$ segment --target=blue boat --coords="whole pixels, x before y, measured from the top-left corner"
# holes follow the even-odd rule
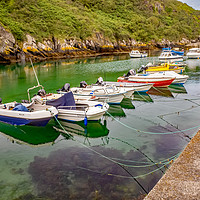
[[[56,108],[52,106],[43,105],[35,102],[34,101],[30,103],[18,103],[14,102],[2,104],[0,104],[0,121],[6,123],[14,125],[21,125],[42,126],[46,126],[46,125],[53,116],[58,114],[58,112]]]
[[[184,56],[184,50],[180,51],[176,51],[171,49],[172,48],[162,48],[162,51],[171,51],[171,52],[176,54],[179,55]]]

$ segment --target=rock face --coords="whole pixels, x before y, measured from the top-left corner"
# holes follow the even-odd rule
[[[15,43],[15,39],[13,35],[7,31],[1,26],[0,27],[0,52],[3,53],[6,49],[6,48],[10,47],[14,47]]]
[[[151,44],[147,44],[139,43],[133,39],[111,42],[104,37],[102,33],[96,33],[96,38],[86,40],[66,39],[60,40],[54,37],[54,36],[50,39],[45,39],[41,42],[37,42],[35,38],[30,35],[26,35],[26,41],[19,46],[13,35],[0,26],[0,63],[28,61],[30,57],[33,61],[37,61],[49,59],[64,58],[74,57],[93,56],[101,54],[110,54],[124,52],[130,52],[134,48],[146,50],[154,48],[160,48],[168,46],[172,47],[179,45],[185,45],[191,42],[183,38],[179,43],[172,42],[164,39],[158,43],[152,42]],[[161,8],[157,4],[157,8]]]

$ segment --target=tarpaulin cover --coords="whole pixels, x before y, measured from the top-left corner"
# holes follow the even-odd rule
[[[13,111],[20,111],[29,112],[29,111],[26,107],[21,104],[18,105],[13,108]]]
[[[63,109],[71,109],[75,110],[76,109],[75,105],[76,106],[73,94],[72,92],[69,92],[65,94],[64,95],[57,99],[49,100],[45,103],[48,105],[50,105],[56,107],[56,108],[61,107]],[[74,106],[72,107],[62,107],[64,106]]]

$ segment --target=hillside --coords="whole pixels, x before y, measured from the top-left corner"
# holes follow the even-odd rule
[[[91,0],[1,0],[0,5],[0,24],[7,30],[12,33],[17,41],[25,41],[27,33],[32,36],[37,40],[41,42],[45,39],[52,39],[52,36],[61,40],[73,38],[83,40],[90,39],[97,40],[101,35],[105,40],[113,42],[123,40],[133,39],[137,41],[147,42],[152,41],[158,41],[164,38],[173,41],[181,40],[182,38],[193,39],[197,38],[200,34],[200,12],[193,9],[185,4],[175,0]]]

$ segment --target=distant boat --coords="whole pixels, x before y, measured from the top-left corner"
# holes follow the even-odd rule
[[[200,48],[192,48],[190,49],[189,50],[189,51],[186,55],[188,59],[200,59]]]
[[[171,51],[173,53],[184,56],[184,50],[180,51],[179,50],[171,49],[170,47],[168,48],[162,48],[162,51]]]
[[[131,58],[143,58],[148,56],[149,55],[145,52],[141,52],[138,50],[132,50],[129,54]]]
[[[166,48],[164,48],[160,56],[158,57],[161,62],[169,62],[167,61],[172,62],[182,62],[183,60],[183,53],[181,56],[181,52],[176,51]]]

